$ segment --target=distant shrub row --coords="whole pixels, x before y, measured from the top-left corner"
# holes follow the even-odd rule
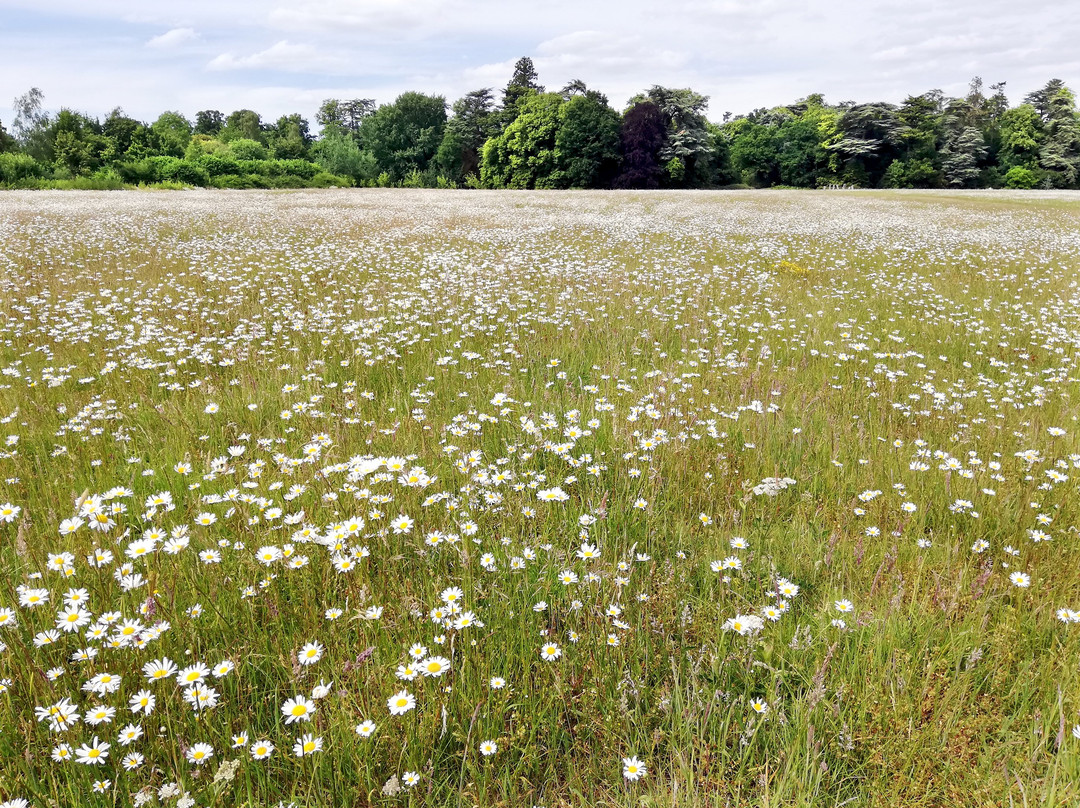
[[[11,188],[69,188],[109,190],[133,186],[160,186],[250,189],[259,188],[352,187],[353,179],[328,173],[315,164],[301,159],[245,160],[209,155],[192,160],[163,156],[154,156],[135,161],[123,162],[99,170],[88,176],[63,177],[26,154],[0,153],[0,186]]]

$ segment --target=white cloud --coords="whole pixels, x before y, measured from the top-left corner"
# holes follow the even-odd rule
[[[216,71],[231,70],[276,70],[305,73],[320,72],[340,72],[345,65],[345,59],[308,44],[293,44],[284,39],[267,48],[245,56],[237,56],[228,51],[216,57],[207,64],[207,69]]]
[[[829,101],[902,101],[905,95],[940,88],[949,95],[963,93],[972,74],[982,75],[987,84],[1005,79],[1012,102],[1056,76],[1080,91],[1080,67],[1073,44],[1080,36],[1080,15],[1059,0],[841,0],[667,0],[661,8],[655,0],[266,0],[186,0],[181,6],[129,0],[0,0],[5,9],[19,11],[0,24],[0,98],[11,98],[39,85],[51,110],[68,104],[100,116],[119,103],[131,114],[152,120],[164,109],[255,108],[267,116],[296,111],[312,116],[321,97],[374,97],[384,103],[407,89],[443,94],[450,100],[480,86],[504,87],[519,56],[532,55],[542,84],[556,90],[575,77],[607,94],[615,107],[653,83],[690,88],[710,97],[710,117],[785,103],[818,91]]]
[[[607,74],[618,72],[624,75],[629,71],[645,73],[649,68],[678,68],[687,64],[692,56],[689,52],[663,48],[636,35],[615,36],[599,31],[577,31],[541,42],[536,48],[538,68],[566,69]]]
[[[416,27],[437,17],[444,0],[298,0],[271,10],[267,19],[271,26],[291,30],[324,31],[356,30],[369,31],[404,30]]]
[[[159,49],[171,49],[198,38],[198,35],[194,29],[189,27],[177,27],[152,38],[145,43],[145,47]]]

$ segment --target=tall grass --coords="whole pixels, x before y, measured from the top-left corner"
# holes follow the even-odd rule
[[[0,196],[0,269],[4,291],[0,408],[7,431],[0,505],[0,642],[0,804],[55,805],[546,805],[807,806],[1074,805],[1080,799],[1077,533],[1079,305],[1076,241],[1080,205],[1073,196],[888,194],[511,194],[363,191]],[[160,659],[233,669],[205,676],[217,706],[194,710],[176,678],[147,682],[142,665]],[[86,590],[87,625],[41,646],[71,591]],[[63,743],[75,751],[95,737],[112,745],[102,766],[50,758]],[[68,698],[81,720],[56,732],[34,712]],[[316,705],[313,720],[287,723],[281,706],[298,695]],[[448,673],[398,678],[434,656],[450,660]],[[102,672],[122,677],[119,690],[94,695],[83,687]],[[144,688],[157,698],[152,714],[132,713],[128,700]],[[387,700],[405,689],[415,708],[393,716]],[[321,751],[299,756],[292,747],[306,733],[321,741]],[[90,530],[94,514],[117,508],[108,530]],[[87,725],[100,705],[116,708],[111,722]],[[207,764],[188,760],[197,743],[213,747]],[[645,764],[640,780],[624,775],[624,758]],[[129,724],[143,731],[128,747],[118,737]],[[299,655],[308,642],[322,647],[312,665]],[[275,747],[265,760],[252,757],[259,740]]]

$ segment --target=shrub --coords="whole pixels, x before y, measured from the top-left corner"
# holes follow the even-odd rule
[[[1005,187],[1013,189],[1032,189],[1037,187],[1039,183],[1039,178],[1036,173],[1026,168],[1019,166],[1015,166],[1009,170],[1005,176]]]
[[[240,173],[240,167],[238,162],[230,157],[226,157],[214,155],[207,155],[199,159],[199,163],[207,172],[210,177],[216,177]]]
[[[309,182],[310,187],[321,188],[338,187],[343,188],[352,186],[352,181],[348,178],[339,176],[326,172],[320,172],[311,178]]]
[[[268,152],[265,146],[257,141],[245,138],[240,138],[229,142],[229,153],[237,160],[266,160],[268,156]]]
[[[158,181],[157,166],[148,159],[123,162],[116,166],[117,171],[124,181],[133,184],[150,184]]]
[[[408,188],[420,188],[424,187],[423,175],[415,168],[401,180],[401,187]]]
[[[272,188],[303,188],[308,186],[309,182],[305,178],[290,174],[283,174],[266,179]]]
[[[43,178],[47,172],[45,167],[28,155],[12,153],[0,154],[0,184],[9,185],[14,185],[26,180]]]
[[[268,187],[265,179],[253,174],[224,174],[210,178],[210,183],[212,187],[228,189],[241,189],[264,188]]]
[[[276,161],[270,160],[238,160],[239,173],[248,174],[252,174],[265,177],[273,177],[284,173]]]
[[[298,159],[285,159],[273,161],[280,167],[280,173],[284,175],[292,175],[306,179],[310,179],[320,173],[319,166],[306,160]]]
[[[163,180],[171,180],[188,185],[197,186],[205,186],[209,185],[210,179],[208,172],[198,163],[184,160],[180,162],[171,173],[171,175],[162,177]]]

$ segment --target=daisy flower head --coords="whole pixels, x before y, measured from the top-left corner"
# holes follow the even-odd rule
[[[290,724],[299,721],[309,721],[313,715],[317,710],[315,703],[302,695],[298,695],[285,701],[281,708],[281,711],[285,717],[285,723]]]
[[[646,776],[647,769],[644,763],[635,756],[623,758],[623,776],[627,781],[634,782]]]
[[[323,656],[324,648],[318,641],[306,643],[300,650],[298,654],[298,660],[301,665],[308,666],[317,663]]]
[[[310,756],[323,750],[323,741],[321,737],[309,733],[302,735],[294,744],[292,753],[298,757]]]
[[[444,657],[438,656],[428,658],[420,663],[420,669],[422,674],[426,677],[439,677],[446,673],[450,668],[450,661]]]
[[[86,765],[100,765],[104,764],[108,756],[108,752],[110,744],[100,741],[95,735],[89,744],[85,743],[76,750],[77,762]]]
[[[1030,575],[1020,571],[1012,572],[1009,577],[1011,583],[1018,588],[1029,588],[1031,581]]]
[[[415,708],[415,697],[407,691],[403,690],[394,694],[388,699],[387,704],[391,715],[402,715]]]
[[[191,763],[197,766],[203,765],[213,757],[214,751],[212,746],[207,743],[196,743],[187,750],[186,759]]]

